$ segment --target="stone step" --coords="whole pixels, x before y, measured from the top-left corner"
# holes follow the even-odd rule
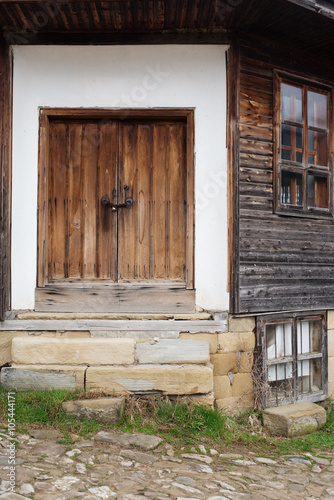
[[[95,319],[20,319],[6,320],[0,323],[0,331],[115,331],[119,332],[136,331],[151,331],[161,332],[159,331],[198,333],[204,332],[208,333],[227,332],[227,314],[218,320],[181,320],[176,319],[160,320],[135,320]]]
[[[135,339],[125,338],[60,338],[38,337],[15,337],[12,341],[11,354],[13,363],[25,365],[105,365],[130,365],[135,363],[148,364],[181,364],[185,363],[202,364],[209,362],[210,358],[208,342],[199,340],[177,339],[164,339],[136,343]]]
[[[289,438],[314,432],[321,429],[326,423],[326,413],[325,409],[311,402],[307,402],[281,406],[276,408],[270,408],[263,411],[263,418],[264,426],[269,430],[271,434],[282,436]]]
[[[3,368],[0,373],[2,385],[9,390],[23,390],[59,388],[75,389],[74,388],[102,390],[110,394],[140,394],[161,393],[167,395],[205,395],[208,400],[213,389],[213,369],[209,366],[188,364],[184,365],[161,365],[145,364],[147,365],[109,366],[81,366],[59,365],[15,365]]]

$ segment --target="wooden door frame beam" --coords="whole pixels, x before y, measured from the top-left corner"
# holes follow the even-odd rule
[[[49,133],[49,127],[50,119],[64,119],[68,118],[79,119],[111,120],[152,119],[160,120],[169,119],[186,121],[187,135],[186,183],[187,211],[186,265],[187,269],[186,288],[190,290],[194,289],[194,268],[195,216],[194,169],[194,108],[145,108],[123,109],[93,108],[40,108],[39,127],[38,179],[38,226],[37,249],[37,287],[44,288],[47,280],[47,257],[48,225],[47,221],[48,207]]]

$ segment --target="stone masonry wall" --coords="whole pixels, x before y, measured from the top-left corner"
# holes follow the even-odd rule
[[[155,373],[156,389],[171,394],[173,390],[180,395],[196,396],[198,402],[211,406],[214,398],[216,407],[233,411],[253,408],[254,400],[252,373],[255,342],[255,317],[234,318],[230,315],[228,333],[180,333],[178,337],[172,340],[161,339],[157,342],[150,339],[141,338],[135,339],[135,364],[117,368],[117,380],[149,380],[153,370]],[[13,360],[11,350],[12,340],[19,337],[31,340],[40,338],[49,339],[87,339],[93,336],[90,331],[46,332],[0,332],[0,366],[6,363],[12,363],[30,370],[33,366],[27,366],[23,358]],[[96,388],[102,384],[106,389],[111,380],[103,361],[96,357],[90,371],[86,372],[86,368],[73,367],[69,361],[67,373],[64,364],[61,369],[55,360],[49,360],[53,373],[73,374],[81,387],[84,379],[91,387]],[[181,345],[180,340],[192,340],[208,342],[210,355],[209,364],[201,356],[190,358],[186,367],[184,357],[177,358]],[[334,396],[334,311],[328,311],[328,388],[330,396]],[[204,383],[203,388],[189,390],[188,377],[193,381],[201,374],[201,370],[209,366],[213,369],[213,394],[210,389],[209,379]],[[42,361],[46,359],[43,355],[36,361],[33,348],[33,357],[44,373],[51,368]],[[171,389],[165,387],[163,380],[170,384]],[[192,372],[196,364],[200,370]],[[206,380],[207,372],[204,370],[202,374]],[[143,388],[151,384],[143,382]],[[114,382],[114,388],[120,388]],[[199,393],[205,390],[206,395]],[[187,346],[194,345],[191,341]],[[184,369],[179,365],[185,365]]]
[[[328,392],[329,396],[334,397],[334,311],[328,311],[328,333],[327,331],[328,339]]]

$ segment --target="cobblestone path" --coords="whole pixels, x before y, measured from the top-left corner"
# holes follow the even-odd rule
[[[35,431],[28,435],[17,436],[15,493],[9,491],[8,439],[0,432],[0,500],[38,499],[42,500],[97,499],[140,500],[144,498],[157,499],[188,499],[227,500],[249,499],[256,500],[273,499],[334,500],[334,454],[329,452],[316,456],[284,456],[273,459],[261,457],[249,452],[242,456],[234,454],[220,454],[213,450],[205,450],[203,446],[199,453],[195,451],[176,455],[172,447],[163,442],[158,445],[156,436],[142,437],[136,448],[130,435],[111,434],[120,437],[120,442],[78,441],[70,448],[57,442],[56,431]]]

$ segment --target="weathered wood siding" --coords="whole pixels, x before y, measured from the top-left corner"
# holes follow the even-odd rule
[[[334,308],[334,219],[322,220],[277,215],[274,213],[273,182],[273,100],[273,75],[274,69],[284,70],[308,78],[323,78],[329,74],[323,61],[303,61],[302,56],[276,48],[271,54],[268,48],[260,48],[249,42],[242,42],[236,56],[239,62],[240,82],[239,98],[235,104],[235,134],[240,137],[234,149],[235,158],[234,186],[236,194],[235,210],[240,213],[235,228],[233,281],[234,285],[232,305],[233,312],[239,313],[322,308]]]

